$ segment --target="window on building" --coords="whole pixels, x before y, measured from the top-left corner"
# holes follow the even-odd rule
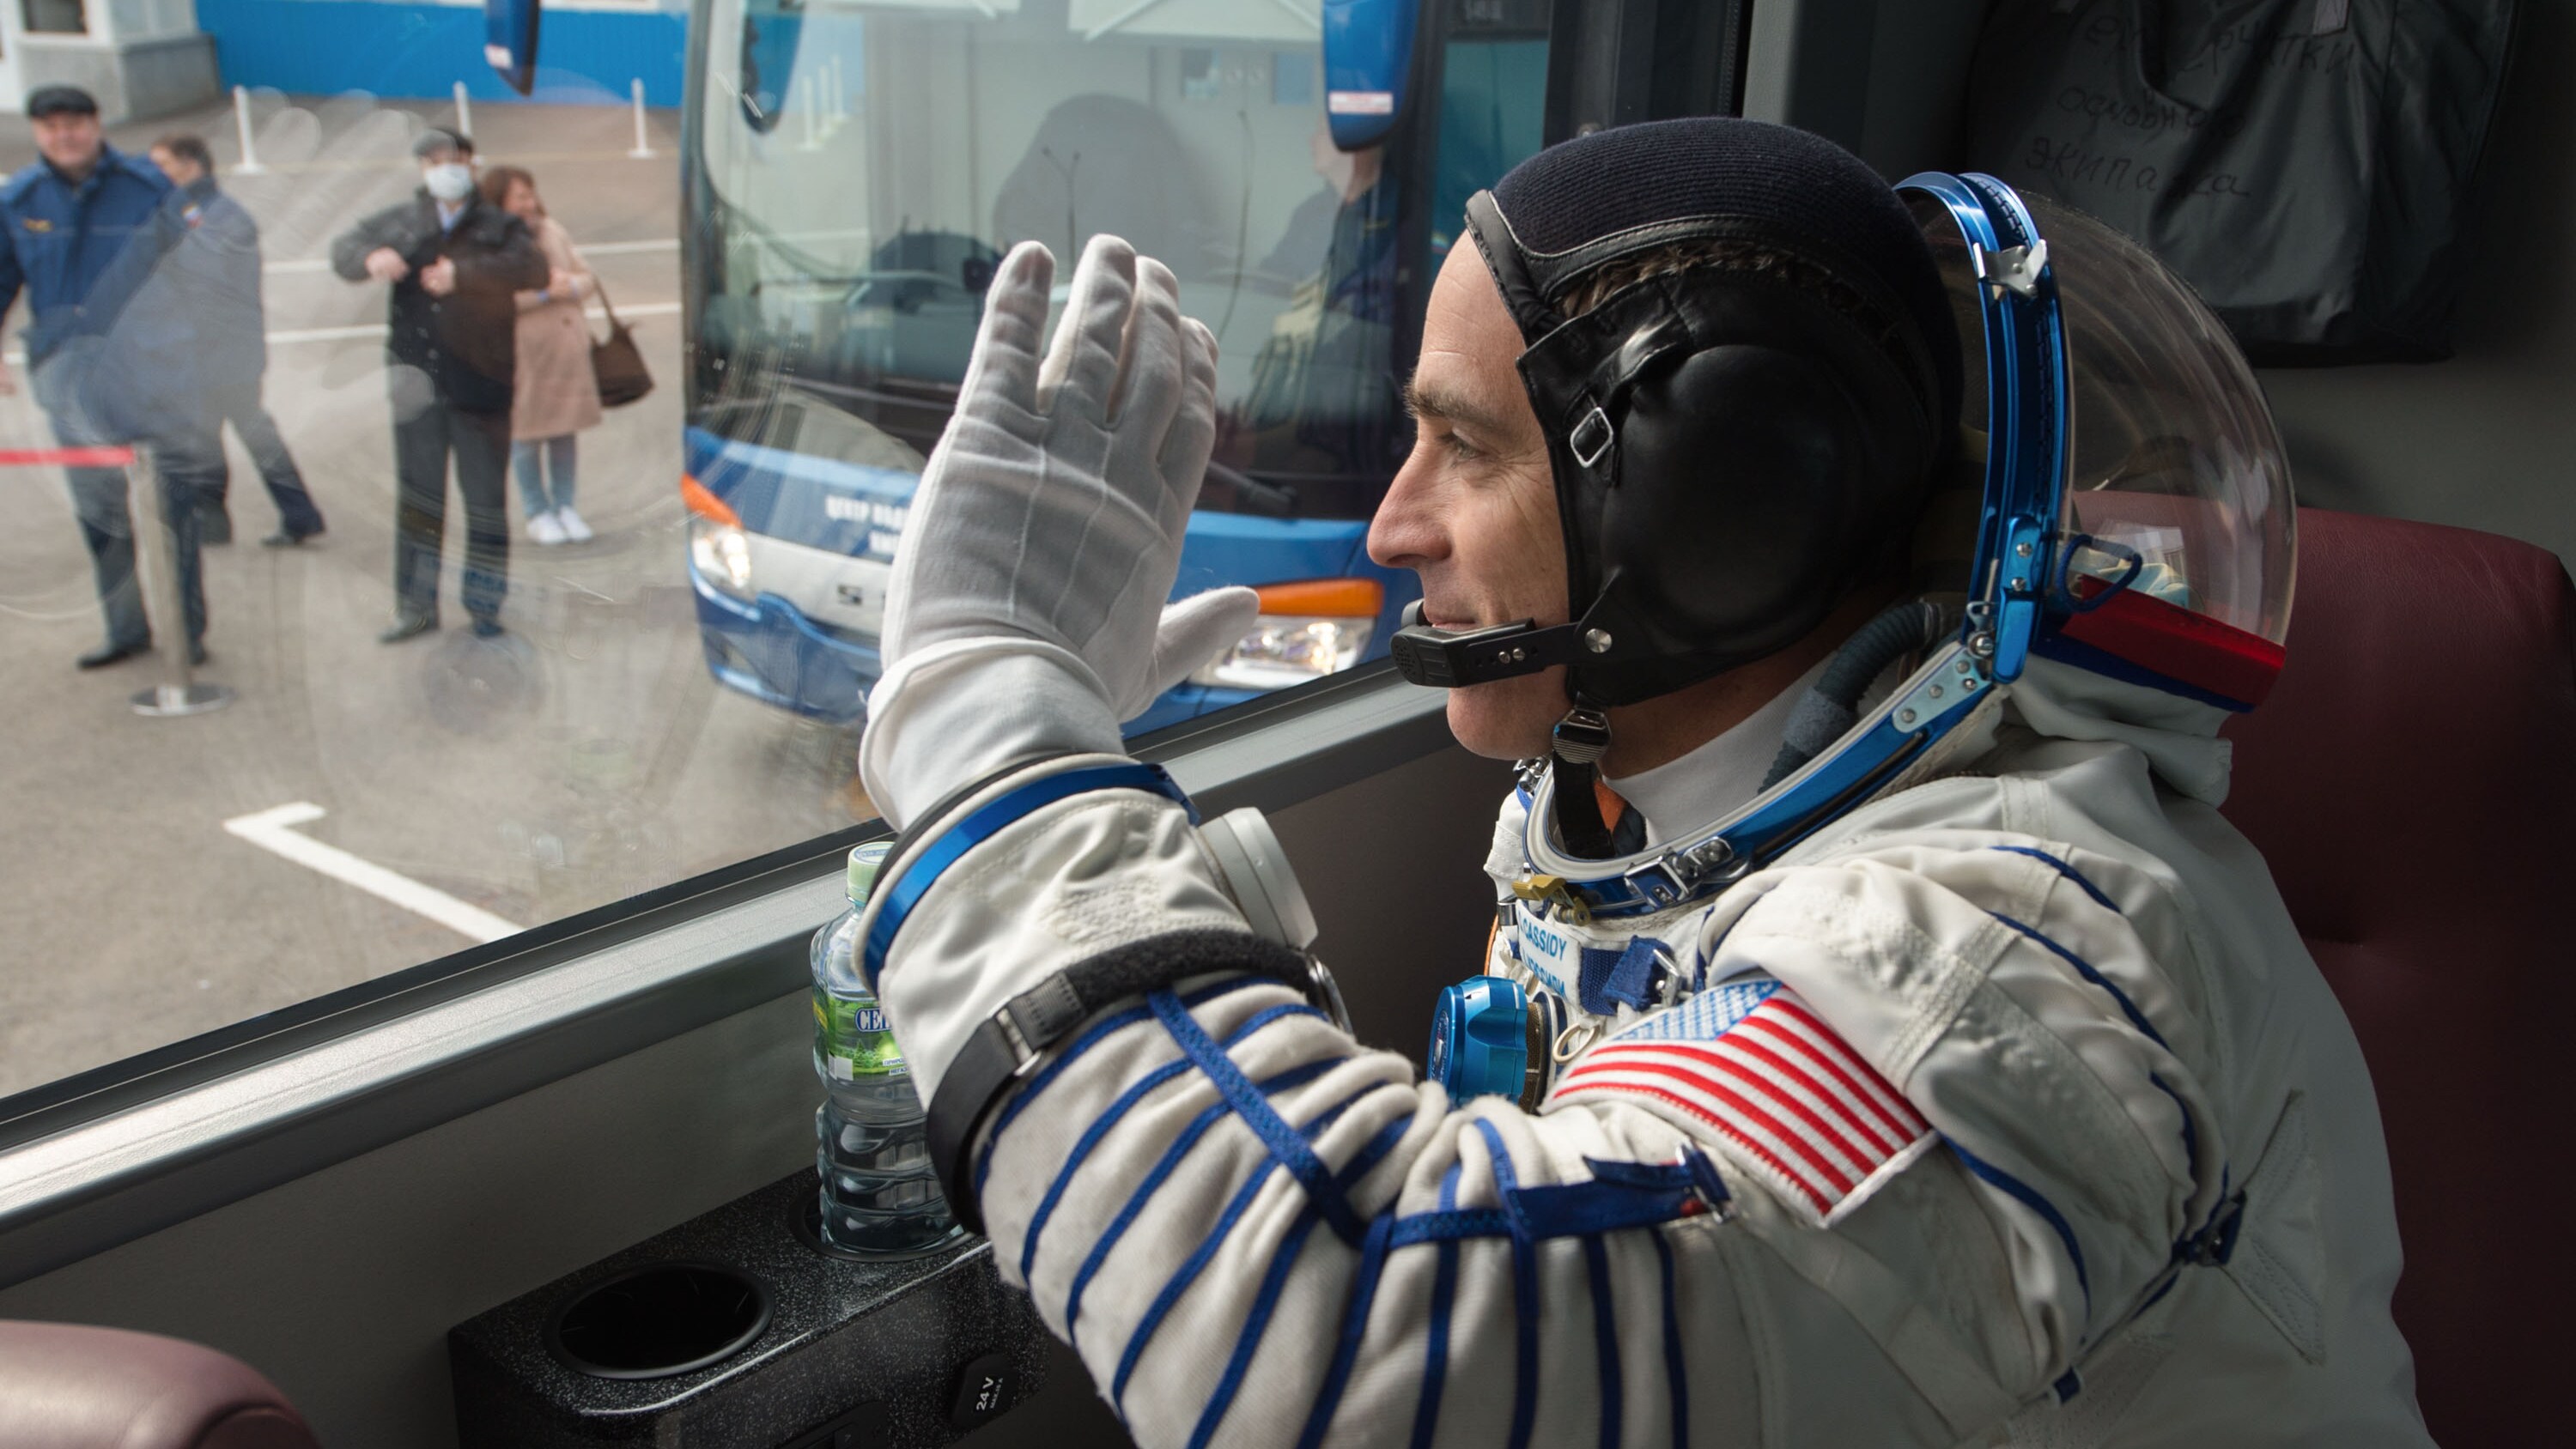
[[[31,34],[86,34],[88,29],[85,10],[85,0],[23,0],[22,13],[24,30]]]

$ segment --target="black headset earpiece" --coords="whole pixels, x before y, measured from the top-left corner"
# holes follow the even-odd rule
[[[1936,415],[1940,386],[1918,341],[1876,329],[1807,289],[1765,272],[1710,268],[1646,277],[1566,321],[1536,278],[1579,273],[1566,257],[1529,258],[1485,193],[1468,204],[1469,228],[1528,344],[1516,364],[1548,442],[1568,561],[1570,624],[1546,628],[1504,625],[1457,635],[1410,623],[1390,643],[1398,666],[1415,682],[1464,686],[1568,663],[1572,698],[1592,709],[1648,699],[1777,651],[1812,630],[1856,586],[1891,563],[1912,529],[1946,434]],[[1694,238],[1686,223],[1654,227],[1654,245]],[[1731,226],[1714,234],[1757,242]]]

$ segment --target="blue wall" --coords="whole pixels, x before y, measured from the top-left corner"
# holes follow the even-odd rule
[[[215,39],[223,83],[323,95],[361,90],[382,97],[447,98],[460,78],[475,101],[517,100],[484,60],[485,14],[480,6],[413,4],[387,0],[197,0],[198,26]],[[683,13],[548,9],[541,24],[537,86],[531,100],[558,103],[626,103],[633,78],[644,80],[648,106],[680,106],[686,25]]]

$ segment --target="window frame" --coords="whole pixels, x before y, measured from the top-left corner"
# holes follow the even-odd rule
[[[11,1285],[732,1015],[810,989],[807,941],[841,906],[843,860],[850,845],[893,834],[874,821],[64,1080],[0,1104],[0,1288]],[[1443,692],[1410,686],[1383,662],[1131,741],[1136,756],[1166,765],[1208,815],[1248,805],[1272,811],[1450,748]]]
[[[726,1017],[809,989],[806,941],[839,908],[843,856],[852,845],[892,834],[874,820],[0,1099],[0,1288],[43,1273]],[[1247,805],[1274,810],[1450,748],[1443,692],[1409,687],[1382,661],[1129,742],[1137,757],[1167,764],[1208,814]],[[1741,109],[1752,0],[1726,0],[1704,17],[1690,0],[1553,0],[1548,65],[1547,143],[1607,121]],[[1453,0],[1426,0],[1413,94],[1436,98]],[[1437,127],[1416,127],[1413,166],[1431,176]],[[1427,256],[1427,216],[1407,219],[1406,258]],[[1676,81],[1675,55],[1688,53],[1696,80]],[[1418,318],[1398,346],[1418,349]]]

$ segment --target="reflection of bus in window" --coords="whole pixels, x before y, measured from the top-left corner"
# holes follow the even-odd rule
[[[1422,144],[1443,108],[1416,104],[1384,145],[1346,154],[1326,134],[1327,90],[1313,7],[1274,0],[1031,0],[916,0],[900,5],[697,0],[684,140],[689,564],[709,666],[723,683],[803,714],[855,720],[878,670],[875,640],[910,493],[962,380],[994,264],[1017,241],[1038,239],[1058,256],[1058,300],[1085,238],[1113,232],[1174,268],[1186,310],[1218,333],[1220,442],[1184,551],[1176,596],[1233,583],[1264,589],[1262,624],[1225,657],[1161,699],[1134,728],[1169,723],[1379,656],[1415,581],[1367,561],[1366,523],[1411,439],[1398,397],[1429,274],[1428,172],[1460,164]],[[1539,94],[1512,97],[1534,149]],[[1518,160],[1475,146],[1483,170]]]

